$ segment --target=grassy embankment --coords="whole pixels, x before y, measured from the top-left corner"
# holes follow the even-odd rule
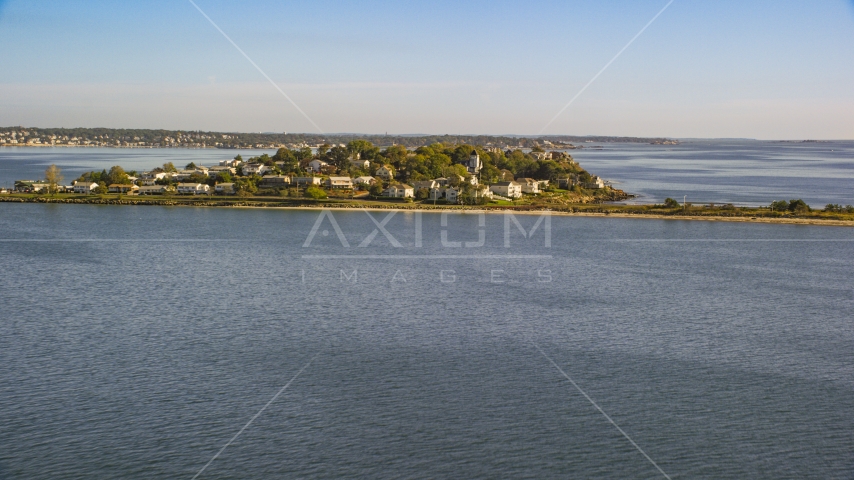
[[[736,207],[729,205],[686,205],[675,207],[660,205],[624,205],[604,203],[591,203],[592,199],[582,198],[577,202],[558,191],[538,196],[529,196],[513,202],[491,202],[485,205],[442,205],[427,201],[420,202],[400,199],[332,198],[321,200],[275,196],[258,196],[246,197],[197,195],[133,196],[113,194],[97,195],[62,194],[48,195],[15,193],[0,195],[0,202],[56,203],[122,205],[206,206],[225,207],[312,208],[354,208],[420,210],[470,210],[535,212],[547,210],[557,213],[588,215],[651,216],[663,218],[720,219],[770,221],[842,222],[854,224],[854,213],[813,210],[795,213],[787,211],[774,211],[769,207]]]

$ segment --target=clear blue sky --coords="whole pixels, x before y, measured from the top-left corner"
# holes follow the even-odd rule
[[[667,0],[585,1],[380,1],[346,2],[327,0],[304,2],[197,0],[199,6],[326,132],[454,133],[535,134],[666,4]],[[850,0],[811,2],[783,0],[730,1],[677,0],[547,129],[545,133],[688,137],[815,138],[854,139],[854,3]],[[137,127],[241,131],[311,132],[316,129],[186,0],[134,2],[63,0],[0,0],[0,125]]]

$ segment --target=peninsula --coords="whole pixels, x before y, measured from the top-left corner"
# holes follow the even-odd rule
[[[59,168],[53,165],[46,169],[44,180],[17,180],[13,191],[0,191],[0,202],[25,202],[242,207],[420,209],[544,211],[584,215],[635,215],[669,218],[721,219],[854,225],[854,206],[828,205],[821,211],[814,210],[801,200],[779,200],[759,208],[747,208],[730,205],[683,205],[669,198],[661,205],[621,205],[612,203],[628,199],[631,195],[607,184],[603,179],[586,171],[565,150],[545,150],[540,144],[526,150],[479,145],[435,143],[410,150],[404,144],[381,148],[363,138],[343,144],[323,144],[317,147],[279,148],[273,156],[266,154],[245,159],[240,154],[209,166],[191,163],[179,168],[170,162],[146,171],[126,170],[117,164],[109,170],[86,172],[69,184],[65,183]]]

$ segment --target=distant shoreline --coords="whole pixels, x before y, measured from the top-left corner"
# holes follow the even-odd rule
[[[353,200],[327,200],[259,198],[243,199],[235,197],[216,198],[180,197],[149,197],[106,195],[97,197],[61,196],[53,197],[10,194],[2,194],[0,198],[0,203],[26,203],[127,206],[158,206],[273,209],[286,210],[321,210],[350,211],[355,210],[441,213],[449,211],[458,212],[501,214],[508,212],[524,215],[541,215],[546,212],[556,216],[583,217],[737,222],[748,223],[854,227],[854,214],[831,214],[816,211],[803,215],[780,214],[761,207],[740,207],[733,209],[711,210],[705,207],[693,207],[687,212],[676,209],[666,210],[652,206],[601,204],[582,204],[555,208],[528,205],[514,206],[436,205]]]

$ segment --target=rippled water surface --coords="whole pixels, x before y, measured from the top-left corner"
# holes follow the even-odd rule
[[[199,477],[204,478],[665,478],[548,359],[552,359],[671,478],[852,478],[854,471],[854,230],[844,228],[631,219],[552,217],[550,247],[545,246],[546,222],[527,240],[501,215],[448,215],[396,213],[383,226],[402,247],[396,248],[364,212],[335,212],[333,218],[350,248],[344,247],[329,217],[318,222],[318,211],[15,204],[0,206],[0,478],[191,478],[293,378],[292,382]],[[442,230],[447,242],[483,243],[483,247],[443,247]],[[538,217],[519,217],[519,224],[529,231]]]

